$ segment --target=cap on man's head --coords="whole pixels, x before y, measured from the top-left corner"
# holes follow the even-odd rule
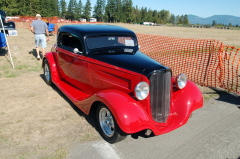
[[[36,14],[36,17],[39,18],[42,16],[40,14]]]

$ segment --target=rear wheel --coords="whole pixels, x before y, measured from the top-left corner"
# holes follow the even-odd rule
[[[100,135],[108,142],[111,143],[115,143],[120,141],[126,138],[127,134],[123,132],[122,131],[117,124],[112,114],[108,108],[103,104],[100,104],[97,110],[97,123],[99,130]]]
[[[43,63],[43,67],[44,77],[45,82],[50,86],[52,85],[52,79],[49,65],[47,60],[45,59]]]

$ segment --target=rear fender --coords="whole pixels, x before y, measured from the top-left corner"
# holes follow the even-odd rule
[[[44,62],[45,58],[48,62],[50,69],[52,80],[54,82],[56,82],[57,81],[59,76],[58,75],[57,67],[56,62],[54,57],[53,52],[50,52],[46,53],[44,58],[43,59]],[[42,67],[44,67],[44,63],[42,63]]]

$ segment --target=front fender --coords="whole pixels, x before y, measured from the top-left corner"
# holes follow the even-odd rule
[[[180,125],[181,125],[185,124],[192,113],[195,110],[202,107],[203,105],[203,97],[201,92],[199,89],[192,81],[188,80],[188,82],[185,88],[180,90],[174,91],[172,94],[172,104],[173,112],[178,116],[177,119],[178,120]]]
[[[145,129],[147,127],[152,127],[150,119],[151,120],[149,116],[140,102],[131,97],[127,94],[123,92],[115,90],[106,90],[96,94],[96,96],[97,100],[102,102],[109,108],[116,120],[116,121],[123,132],[128,133],[133,133],[138,132]]]

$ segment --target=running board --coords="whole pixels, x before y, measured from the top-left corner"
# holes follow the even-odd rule
[[[90,97],[90,95],[83,92],[77,89],[63,81],[59,80],[58,81],[53,83],[68,97],[71,101],[75,103],[79,101],[82,101]]]

